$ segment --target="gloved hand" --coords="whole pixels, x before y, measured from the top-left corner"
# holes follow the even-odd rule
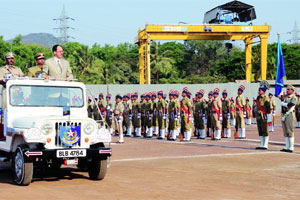
[[[141,113],[138,113],[137,118],[140,119],[141,115]]]
[[[219,120],[222,121],[223,120],[222,115],[220,115]]]
[[[227,113],[227,118],[230,119],[230,113]]]
[[[123,117],[121,116],[119,116],[118,121],[118,123],[122,123],[123,119]]]
[[[152,115],[150,113],[149,115],[149,120],[153,119],[152,118]]]
[[[165,121],[166,117],[166,114],[163,114],[163,118]]]
[[[132,120],[132,114],[129,115],[129,120]]]
[[[246,112],[243,113],[244,116],[242,117],[246,118]]]
[[[287,109],[288,105],[287,107],[288,103],[284,102],[281,102],[281,106],[286,107]]]
[[[205,120],[206,118],[205,114],[203,114],[202,119]]]

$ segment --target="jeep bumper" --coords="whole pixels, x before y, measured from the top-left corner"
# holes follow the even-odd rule
[[[28,149],[28,150],[24,152],[24,156],[28,156],[28,159],[33,160],[37,158],[42,158],[51,159],[55,158],[59,159],[78,158],[82,157],[83,158],[93,158],[106,159],[106,158],[111,156],[112,154],[112,150],[111,148],[99,147],[99,148],[79,149],[73,149],[69,148],[61,149],[38,149],[32,150]]]

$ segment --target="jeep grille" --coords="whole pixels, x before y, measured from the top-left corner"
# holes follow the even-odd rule
[[[58,147],[69,148],[74,147],[72,148],[80,147],[81,143],[81,138],[80,140],[76,145],[72,146],[67,146],[62,143],[60,139],[60,126],[71,126],[69,125],[79,126],[77,125],[81,126],[81,123],[79,122],[56,122],[55,125],[56,134],[55,145]],[[82,126],[81,128],[81,133],[82,131]]]

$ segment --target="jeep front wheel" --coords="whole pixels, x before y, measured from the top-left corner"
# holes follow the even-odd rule
[[[100,180],[104,179],[106,173],[107,167],[107,159],[104,160],[94,159],[88,164],[88,172],[90,179],[95,180]]]
[[[16,150],[14,154],[14,170],[15,180],[18,185],[28,185],[31,183],[33,175],[33,163],[31,162],[27,162],[25,157],[24,156],[24,152],[27,148],[25,146],[21,145],[19,145]]]

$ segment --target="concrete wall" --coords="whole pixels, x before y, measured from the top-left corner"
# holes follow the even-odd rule
[[[112,95],[113,102],[115,95],[119,93],[119,94],[123,95],[127,93],[138,92],[139,95],[146,92],[156,91],[163,90],[166,94],[172,89],[176,89],[181,92],[184,87],[188,87],[192,93],[194,98],[194,94],[201,89],[205,90],[205,97],[207,100],[207,94],[215,88],[219,88],[221,92],[225,89],[228,91],[228,97],[234,97],[234,100],[237,95],[237,90],[241,84],[239,83],[226,83],[222,84],[164,84],[142,85],[135,84],[125,85],[87,85],[87,87],[91,92],[93,96],[98,97],[98,95],[101,91],[105,96],[108,90]],[[253,97],[257,98],[258,92],[259,83],[242,83],[246,88],[243,95],[249,98],[252,106]],[[277,112],[280,112],[280,102],[277,98],[273,97],[275,99],[277,107]],[[267,91],[268,94],[270,92],[274,94],[275,90],[274,86],[271,86],[270,90]],[[299,93],[300,89],[298,87],[295,92]],[[286,91],[285,87],[283,91]],[[88,92],[88,96],[92,96],[89,94]]]

